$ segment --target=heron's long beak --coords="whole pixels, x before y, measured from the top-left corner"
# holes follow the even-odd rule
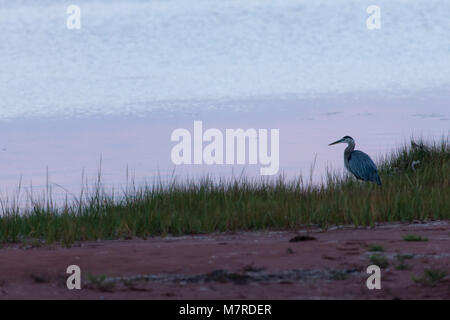
[[[342,139],[340,139],[334,142],[329,144],[329,146],[339,143],[340,143],[344,140]]]

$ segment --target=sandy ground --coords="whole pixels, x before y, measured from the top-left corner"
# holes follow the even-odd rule
[[[28,244],[3,245],[0,250],[0,299],[450,299],[450,221],[438,221],[426,223],[381,225],[371,229],[346,227],[335,228],[326,232],[315,230],[292,232],[254,232],[220,233],[207,235],[89,242],[79,243],[67,249],[59,246],[35,246]],[[373,263],[369,260],[368,244],[381,244],[385,248],[381,254],[387,258],[388,265],[381,269],[381,290],[369,290],[366,286],[367,275],[366,268]],[[81,268],[82,290],[68,290],[66,286],[66,268],[74,263]],[[424,269],[440,270],[449,273],[443,278],[435,281],[424,276]],[[428,238],[428,241],[403,241],[402,236],[411,233]],[[296,237],[301,241],[290,241]]]

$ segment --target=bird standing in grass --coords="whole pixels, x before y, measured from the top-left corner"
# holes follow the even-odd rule
[[[356,178],[365,181],[371,181],[381,185],[381,180],[378,174],[378,170],[375,164],[372,160],[367,154],[363,152],[358,150],[354,150],[355,146],[355,142],[353,138],[349,136],[344,136],[343,138],[334,142],[329,144],[330,146],[339,143],[347,143],[347,147],[344,152],[344,164],[347,170],[351,172]]]

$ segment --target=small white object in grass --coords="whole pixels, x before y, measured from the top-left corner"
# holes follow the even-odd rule
[[[414,172],[416,170],[415,166],[421,163],[420,162],[419,160],[414,160],[413,162],[412,160],[411,167]]]

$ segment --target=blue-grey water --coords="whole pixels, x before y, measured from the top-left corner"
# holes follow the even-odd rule
[[[46,168],[51,182],[75,193],[80,184],[82,169],[94,179],[101,156],[103,177],[110,186],[124,184],[127,166],[140,182],[159,175],[168,176],[175,167],[170,160],[170,132],[181,127],[192,130],[193,120],[203,120],[206,127],[223,128],[280,128],[280,170],[290,175],[307,174],[315,158],[317,178],[324,173],[326,166],[342,169],[342,147],[329,148],[326,144],[345,135],[352,135],[360,148],[377,158],[414,134],[433,139],[449,134],[450,60],[450,2],[443,0],[390,1],[322,0],[274,0],[119,1],[97,0],[60,1],[44,0],[0,1],[0,133],[2,190],[13,190],[20,179],[25,186],[32,184],[38,189],[47,183]],[[243,166],[182,166],[175,170],[185,175],[201,175],[209,172],[224,175],[242,171]],[[373,3],[381,7],[381,30],[370,30],[366,27],[367,7]],[[81,8],[81,30],[70,30],[66,28],[67,6],[75,4]],[[248,175],[255,175],[258,169],[246,165]]]

